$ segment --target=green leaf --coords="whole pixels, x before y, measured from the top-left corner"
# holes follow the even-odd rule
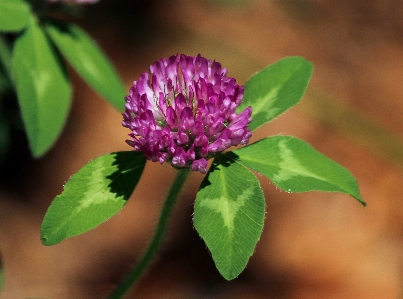
[[[18,31],[24,28],[28,23],[30,15],[29,6],[25,1],[21,0],[0,0],[0,31]]]
[[[246,168],[222,156],[216,158],[208,174],[204,179],[197,195],[194,210],[194,226],[209,248],[217,268],[223,277],[229,280],[236,278],[244,269],[250,257],[253,253],[257,242],[261,235],[264,222],[265,208],[265,200],[258,179]]]
[[[0,35],[0,69],[4,69],[5,72],[7,76],[11,81],[12,79],[12,68],[11,51],[6,41],[3,37],[4,36]]]
[[[299,139],[289,136],[273,136],[275,137],[266,138],[243,148],[227,153],[231,157],[247,167],[257,171],[269,178],[278,187],[288,192],[301,192],[314,191],[339,192],[351,195],[365,205],[365,203],[360,195],[358,185],[355,179],[349,171],[337,163],[318,152],[311,146],[307,143]]]
[[[76,25],[63,23],[48,22],[46,25],[46,30],[53,41],[69,62],[88,84],[92,87],[111,104],[120,111],[124,111],[124,99],[126,92],[122,82],[115,70],[103,52],[85,32]]]
[[[12,63],[19,102],[25,127],[27,133],[30,146],[32,152],[35,157],[39,157],[46,153],[55,142],[60,134],[65,124],[70,106],[71,94],[70,84],[63,63],[39,26],[33,18],[29,25],[22,35],[17,38],[14,48],[12,58]]]
[[[267,67],[256,74],[247,81],[245,87],[243,102],[238,108],[238,112],[243,111],[247,106],[252,106],[253,111],[252,116],[252,121],[249,126],[250,130],[254,130],[270,121],[299,102],[305,91],[313,71],[313,64],[301,57],[287,57]]]
[[[63,193],[55,198],[49,208],[44,218],[41,229],[41,237],[43,245],[53,245],[58,243],[67,238],[81,234],[97,226],[119,212],[125,204],[131,195],[140,178],[146,162],[146,160],[141,152],[128,151],[126,152],[118,152],[104,155],[89,162],[69,179],[65,186]]]

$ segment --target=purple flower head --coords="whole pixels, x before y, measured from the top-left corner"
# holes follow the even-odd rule
[[[161,59],[150,66],[150,73],[146,72],[140,75],[138,80],[134,81],[129,93],[125,98],[126,102],[122,125],[131,130],[132,140],[127,140],[128,144],[133,147],[135,151],[141,151],[148,160],[162,163],[166,161],[178,168],[189,167],[194,171],[206,173],[208,159],[232,146],[243,145],[248,143],[251,133],[247,126],[251,121],[252,108],[248,107],[238,115],[235,110],[241,103],[244,89],[236,83],[235,79],[226,76],[227,70],[216,61],[208,60],[200,55],[194,57],[181,54]]]

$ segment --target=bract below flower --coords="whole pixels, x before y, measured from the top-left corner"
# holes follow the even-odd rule
[[[137,151],[141,151],[147,159],[156,162],[170,162],[173,166],[178,168],[189,167],[194,171],[205,173],[208,159],[232,146],[248,144],[251,133],[247,126],[251,120],[252,107],[248,107],[237,115],[236,108],[240,105],[243,95],[244,88],[237,84],[235,79],[226,76],[227,70],[216,61],[208,60],[200,55],[194,56],[187,56],[182,54],[161,59],[150,66],[150,73],[146,72],[140,75],[138,80],[134,81],[129,93],[125,98],[126,102],[122,125],[132,131],[129,135],[133,139],[125,141]]]

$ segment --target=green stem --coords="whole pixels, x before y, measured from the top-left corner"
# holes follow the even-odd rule
[[[175,203],[186,179],[190,173],[190,169],[180,169],[168,193],[162,210],[154,237],[145,253],[135,268],[133,268],[126,278],[118,286],[108,298],[109,299],[119,299],[123,297],[137,281],[148,267],[161,246],[166,229]]]

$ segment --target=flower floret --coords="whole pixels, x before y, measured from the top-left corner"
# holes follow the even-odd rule
[[[146,72],[140,75],[138,80],[134,81],[129,93],[125,98],[126,102],[122,125],[132,131],[129,135],[132,139],[126,142],[137,151],[141,151],[147,159],[156,162],[169,162],[175,167],[180,168],[187,167],[194,171],[205,173],[208,163],[208,159],[232,146],[243,145],[247,144],[251,135],[248,125],[251,121],[252,108],[248,107],[237,115],[236,108],[241,104],[244,88],[236,83],[235,79],[226,76],[227,70],[216,61],[208,60],[200,55],[194,56],[187,56],[182,54],[161,59],[150,66],[150,74]]]

